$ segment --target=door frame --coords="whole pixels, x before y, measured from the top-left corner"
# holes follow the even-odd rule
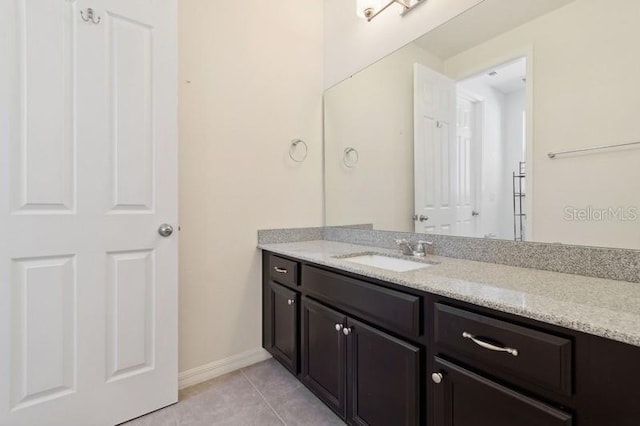
[[[534,157],[534,135],[535,137],[533,112],[534,106],[534,45],[528,44],[491,57],[480,62],[459,74],[452,77],[456,83],[485,73],[499,65],[503,65],[524,58],[526,59],[525,108],[525,150],[526,172],[527,177],[525,180],[525,206],[526,212],[525,241],[533,241],[534,231],[534,216],[533,212],[534,186],[534,182],[532,178],[535,164]]]

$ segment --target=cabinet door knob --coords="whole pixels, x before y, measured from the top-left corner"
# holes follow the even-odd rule
[[[339,324],[339,323],[335,325],[335,330],[339,332],[343,330],[344,327],[343,324]]]
[[[443,379],[443,375],[440,373],[433,373],[431,376],[432,380],[435,384],[439,384],[441,383]]]
[[[289,304],[287,305],[291,305],[295,304],[295,299],[288,299],[287,303]]]
[[[352,332],[351,328],[343,328],[343,330],[342,330],[344,335],[347,336]]]

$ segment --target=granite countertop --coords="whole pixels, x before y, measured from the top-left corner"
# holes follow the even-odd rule
[[[395,272],[354,263],[337,257],[351,254],[374,253],[397,255],[400,251],[322,240],[291,243],[271,244],[259,244],[259,248],[275,253],[350,272],[474,304],[630,344],[640,347],[640,284],[487,263],[437,256],[427,256],[426,260],[439,263],[427,268],[404,272]]]

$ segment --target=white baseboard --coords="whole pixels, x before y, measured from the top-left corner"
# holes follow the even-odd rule
[[[179,389],[183,389],[217,377],[248,366],[271,358],[271,356],[266,350],[259,348],[242,353],[217,361],[207,364],[179,373]]]

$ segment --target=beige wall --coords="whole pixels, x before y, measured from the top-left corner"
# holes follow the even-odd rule
[[[325,17],[324,47],[325,59],[325,87],[330,87],[389,54],[484,0],[429,0],[404,17],[400,16],[401,6],[394,5],[370,22],[358,17],[356,13],[356,0],[323,0]]]
[[[346,225],[360,223],[373,223],[375,229],[414,231],[413,213],[414,197],[413,157],[413,68],[416,61],[442,73],[443,64],[441,60],[416,45],[412,44],[385,58],[325,93],[325,166],[327,191],[326,196],[326,224],[331,225]],[[343,161],[344,148],[349,147],[357,148],[361,159],[355,168],[345,168]]]
[[[533,240],[540,241],[640,249],[640,221],[568,221],[564,219],[566,206],[581,208],[591,207],[598,208],[640,206],[640,193],[637,188],[640,181],[640,148],[613,150],[584,155],[568,156],[552,160],[547,157],[547,152],[637,141],[640,140],[640,77],[640,57],[638,53],[640,2],[636,0],[580,0],[444,62],[446,73],[453,78],[459,78],[494,65],[511,54],[533,46],[533,162],[526,167],[532,173],[533,216]]]
[[[256,247],[256,230],[260,228],[314,226],[322,224],[322,47],[323,43],[322,2],[291,0],[268,2],[261,0],[234,1],[182,0],[180,6],[180,191],[180,372],[258,348],[261,344],[261,257]],[[309,146],[309,155],[305,163],[295,164],[288,157],[289,140],[303,138]]]

